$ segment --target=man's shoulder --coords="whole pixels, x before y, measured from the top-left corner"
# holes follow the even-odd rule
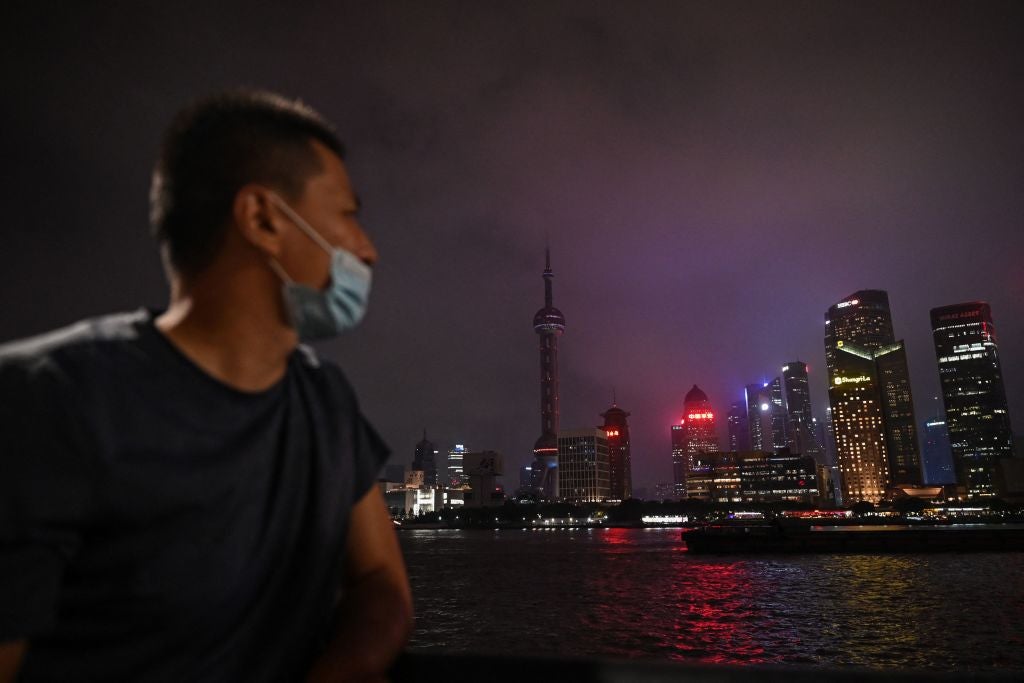
[[[0,344],[0,378],[18,376],[24,377],[58,368],[71,369],[80,365],[99,362],[120,349],[129,347],[138,340],[141,328],[151,319],[151,314],[143,309],[138,311],[112,314],[85,319],[61,328],[37,335]]]
[[[330,393],[347,401],[356,402],[355,392],[346,375],[337,363],[317,353],[315,349],[305,344],[300,344],[296,349],[293,356],[294,360],[300,371]]]

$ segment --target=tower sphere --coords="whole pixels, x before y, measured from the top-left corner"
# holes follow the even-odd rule
[[[550,306],[542,308],[535,314],[533,324],[535,332],[539,334],[547,334],[552,333],[560,335],[564,330],[565,326],[565,319],[563,314],[556,308]]]

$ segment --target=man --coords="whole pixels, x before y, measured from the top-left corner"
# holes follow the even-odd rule
[[[311,108],[269,93],[244,91],[215,96],[180,112],[167,132],[153,178],[150,215],[171,283],[169,309],[104,316],[0,349],[0,681],[320,681],[381,679],[408,636],[412,610],[407,579],[391,520],[374,481],[388,451],[357,407],[355,395],[339,370],[299,342],[334,335],[357,324],[365,308],[376,250],[357,220],[359,205],[343,163],[343,148],[328,125]]]

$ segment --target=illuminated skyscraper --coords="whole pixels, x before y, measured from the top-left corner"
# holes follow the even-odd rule
[[[687,482],[691,475],[705,472],[711,463],[705,456],[710,453],[716,453],[720,450],[716,427],[715,414],[705,393],[695,384],[684,398],[684,412],[679,424],[681,428],[682,446],[678,457],[674,447],[673,454],[677,489],[689,490]],[[674,425],[672,434],[676,434]]]
[[[768,385],[769,395],[771,403],[770,407],[773,449],[777,451],[788,446],[788,422],[781,379],[777,376]]]
[[[769,386],[765,384],[752,384],[745,387],[747,418],[747,424],[751,449],[757,451],[774,452],[773,419],[773,403]]]
[[[826,314],[825,345],[829,384],[829,398],[838,464],[842,474],[843,498],[846,505],[862,499],[877,503],[891,485],[921,484],[920,458],[905,349],[902,341],[897,342],[894,337],[887,293],[879,290],[862,290],[833,305]]]
[[[463,444],[456,444],[448,452],[447,465],[448,481],[448,485],[454,487],[462,486],[467,484],[468,480],[464,470],[464,457],[467,450]]]
[[[784,365],[782,369],[785,385],[788,425],[788,443],[791,453],[797,453],[814,458],[817,464],[825,464],[824,447],[817,433],[817,424],[813,416],[810,398],[807,365],[800,361],[792,361]]]
[[[609,464],[608,443],[605,431],[599,427],[590,429],[571,430],[560,432],[557,437],[558,453],[558,498],[570,502],[598,502],[609,498]]]
[[[606,435],[609,458],[609,498],[615,500],[625,500],[632,497],[631,460],[628,417],[631,414],[618,407],[613,397],[613,405],[600,416],[604,418],[603,429]]]
[[[919,485],[923,482],[918,436],[905,346],[902,340],[892,345],[875,350],[874,355],[880,383],[891,483],[898,485],[902,484]]]
[[[990,306],[984,302],[970,302],[932,309],[931,321],[949,437],[958,484],[963,485],[971,496],[991,496],[996,494],[994,478],[996,464],[1000,458],[1013,455],[1013,440]]]
[[[423,477],[424,485],[429,486],[435,486],[438,484],[437,459],[438,452],[433,443],[427,440],[426,435],[426,430],[424,430],[422,440],[416,444],[411,470],[424,472]]]
[[[670,431],[672,451],[673,493],[673,498],[686,498],[686,464],[687,460],[686,453],[687,446],[685,422],[685,417],[680,423],[671,425]]]
[[[550,251],[546,248],[546,260],[543,275],[545,286],[545,305],[534,315],[533,326],[540,339],[540,360],[541,436],[535,441],[533,470],[537,487],[549,498],[558,497],[558,463],[559,397],[557,340],[565,329],[565,317],[554,305],[552,286],[553,274],[550,261]]]

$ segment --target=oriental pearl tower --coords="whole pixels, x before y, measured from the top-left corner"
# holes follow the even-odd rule
[[[558,498],[558,448],[557,437],[559,426],[559,396],[557,350],[557,341],[565,327],[565,319],[562,313],[553,306],[552,284],[553,276],[550,261],[550,250],[546,248],[546,263],[543,277],[545,284],[545,305],[534,315],[533,326],[540,339],[540,356],[541,436],[535,441],[534,452],[535,458],[532,469],[534,486],[550,499]]]

